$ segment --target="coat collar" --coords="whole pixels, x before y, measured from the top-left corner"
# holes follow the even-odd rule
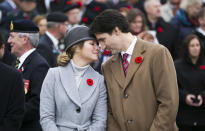
[[[46,33],[44,36],[45,41],[47,41],[49,47],[52,49],[54,48],[54,45],[52,41]]]
[[[136,73],[140,66],[143,62],[144,58],[143,54],[146,50],[145,48],[142,40],[138,38],[137,42],[136,42],[130,62],[127,73],[127,74],[126,78],[123,71],[122,63],[122,59],[120,53],[115,55],[114,57],[113,55],[111,69],[114,76],[116,80],[117,80],[121,87],[125,88],[128,85],[132,78],[135,73]],[[136,63],[135,60],[136,57],[142,57],[142,62],[140,63]]]
[[[32,59],[33,56],[37,54],[36,53],[38,52],[34,51],[24,60],[23,64],[18,68],[21,69],[22,67],[26,67],[27,63],[28,65]]]
[[[84,103],[90,98],[94,91],[97,85],[98,81],[97,77],[97,73],[91,68],[93,67],[88,67],[88,68],[85,72],[81,81],[79,89],[77,88],[76,81],[74,77],[72,65],[69,62],[68,65],[65,67],[60,67],[60,77],[63,87],[65,90],[67,94],[74,103],[80,107],[81,107],[83,103]],[[91,86],[90,87],[87,83],[87,79],[92,79],[93,81],[93,85]]]

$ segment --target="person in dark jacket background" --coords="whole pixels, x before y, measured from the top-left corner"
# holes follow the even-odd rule
[[[205,7],[201,8],[198,14],[197,21],[198,19],[199,27],[195,29],[194,34],[197,35],[202,43],[203,47],[205,47]]]
[[[8,49],[8,44],[7,46],[3,36],[3,34],[0,30],[0,61],[8,65],[12,65],[15,61],[16,57],[13,55],[12,55]]]
[[[64,14],[60,12],[55,12],[48,14],[47,19],[47,30],[43,36],[39,39],[39,43],[37,49],[40,55],[44,57],[48,63],[50,67],[56,67],[57,65],[57,56],[58,56],[60,52],[59,47],[59,39],[64,37],[66,35],[67,29],[67,24],[68,24],[67,20],[67,16]]]
[[[176,29],[170,24],[164,21],[162,17],[160,15],[160,9],[161,5],[159,0],[147,0],[149,1],[145,1],[144,5],[147,16],[147,23],[149,30],[149,32],[152,32],[152,34],[155,38],[156,39],[155,43],[158,43],[163,45],[166,47],[167,47],[171,54],[173,59],[179,58],[178,57],[178,53],[179,55],[178,49],[180,48],[179,46],[178,39],[179,41],[178,34],[178,33]]]
[[[205,106],[204,102],[205,98],[205,60],[202,45],[199,40],[199,38],[195,35],[191,34],[186,37],[183,42],[181,55],[181,59],[175,61],[175,65],[177,74],[179,91],[179,95],[180,101],[178,114],[177,118],[177,122],[179,129],[179,131],[204,131],[205,129]]]
[[[177,12],[175,16],[171,19],[170,24],[171,24],[178,30],[179,34],[180,41],[181,40],[183,40],[187,35],[191,34],[198,25],[198,23],[196,17],[199,11],[202,6],[202,0],[182,0],[181,4],[180,2],[180,7]]]
[[[3,64],[0,60],[0,106],[0,131],[19,131],[23,118],[24,112],[24,99],[25,99],[24,95],[24,91],[22,77],[20,73],[11,67],[7,66],[9,65]]]
[[[45,77],[49,68],[49,66],[45,59],[36,51],[36,46],[37,48],[39,37],[39,33],[38,35],[39,30],[37,26],[32,22],[33,21],[20,19],[21,20],[16,20],[11,23],[10,30],[10,35],[8,41],[8,42],[11,46],[11,53],[15,55],[17,58],[15,67],[18,71],[22,73],[24,85],[25,97],[25,103],[24,107],[25,111],[23,118],[23,121],[21,126],[20,131],[42,131],[39,120],[40,120],[39,106],[40,102],[40,93],[42,84]]]

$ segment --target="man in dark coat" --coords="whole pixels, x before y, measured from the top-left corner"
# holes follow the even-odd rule
[[[0,11],[2,15],[1,14],[0,21],[0,25],[2,29],[3,27],[3,30],[6,30],[6,24],[7,26],[6,22],[9,20],[7,20],[8,18],[8,14],[13,14],[19,10],[19,8],[20,0],[5,0],[4,2],[0,3]]]
[[[194,34],[197,35],[200,40],[201,43],[202,41],[202,45],[204,49],[205,47],[205,7],[201,8],[201,9],[198,14],[198,19],[199,27],[195,29]]]
[[[155,38],[156,37],[158,41],[158,42],[166,47],[167,47],[171,54],[174,59],[178,57],[178,51],[180,47],[179,43],[178,42],[178,34],[176,29],[171,25],[163,20],[160,16],[160,7],[161,5],[159,0],[150,0],[145,2],[145,10],[147,14],[147,23],[149,27],[150,30],[155,32],[156,34]]]
[[[28,20],[16,20],[11,23],[10,30],[11,30],[8,42],[11,46],[11,53],[15,55],[17,59],[15,67],[16,68],[23,74],[24,87],[25,93],[25,112],[23,122],[20,131],[42,131],[39,121],[40,118],[39,113],[40,93],[43,80],[46,75],[49,68],[49,67],[45,59],[36,51],[35,50],[35,46],[36,48],[38,44],[39,34],[38,35],[39,30],[38,28],[32,21]]]
[[[24,99],[25,99],[24,95],[24,91],[22,77],[20,73],[14,69],[0,62],[0,106],[1,104],[0,113],[0,130],[3,131],[19,131],[23,118],[24,110]]]
[[[37,51],[47,60],[48,64],[52,67],[56,67],[57,65],[57,57],[59,54],[58,46],[59,40],[60,38],[64,37],[67,31],[67,26],[66,26],[68,22],[67,21],[67,16],[64,14],[59,12],[55,12],[50,14],[47,16],[47,22],[48,20],[47,26],[47,30],[45,34],[40,38],[38,48],[37,46]]]

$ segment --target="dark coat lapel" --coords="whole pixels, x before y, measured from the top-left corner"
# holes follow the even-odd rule
[[[47,34],[45,34],[44,41],[47,41],[48,45],[51,50],[53,50],[54,46],[53,42],[52,41]]]
[[[28,64],[29,64],[32,59],[32,57],[33,57],[38,54],[35,54],[38,52],[34,51],[25,59],[25,60],[19,69],[24,68],[25,68],[25,71]]]

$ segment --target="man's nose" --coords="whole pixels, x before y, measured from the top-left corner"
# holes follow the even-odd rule
[[[8,44],[10,44],[10,36],[7,41]]]

